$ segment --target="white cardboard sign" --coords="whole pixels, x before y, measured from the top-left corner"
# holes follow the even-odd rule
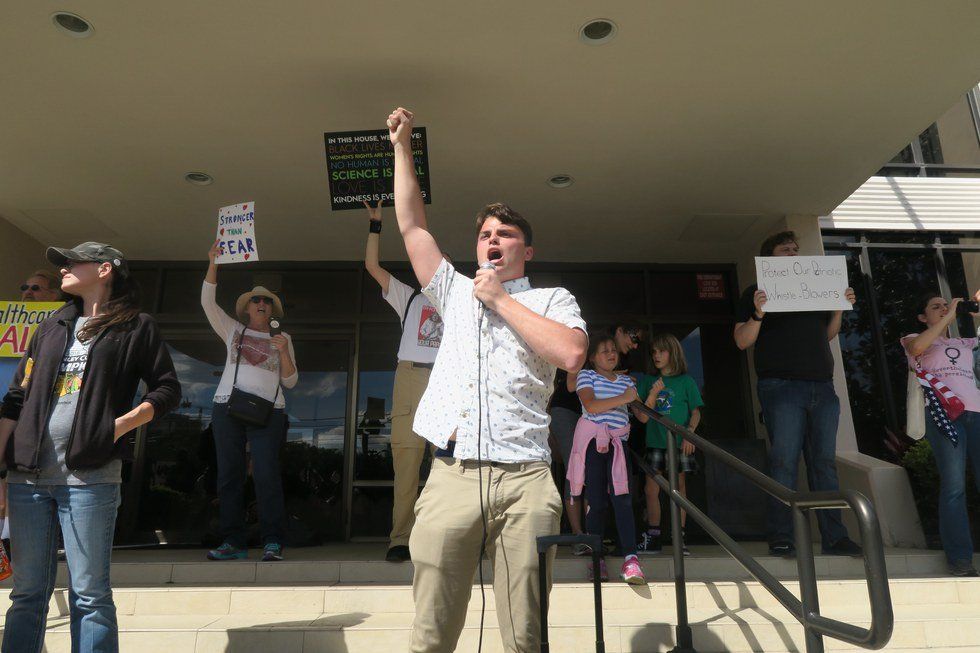
[[[255,215],[254,202],[241,203],[219,208],[217,232],[216,237],[221,248],[221,253],[215,260],[216,264],[222,264],[259,261],[255,232]]]
[[[845,298],[845,290],[849,287],[845,256],[785,256],[781,257],[755,257],[758,289],[766,291],[767,299],[763,309],[767,312],[786,312],[851,310],[852,306]]]

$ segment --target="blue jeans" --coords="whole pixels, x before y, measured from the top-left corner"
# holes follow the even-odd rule
[[[50,599],[54,589],[57,567],[58,526],[63,536],[70,581],[69,600],[72,653],[118,653],[118,629],[110,582],[110,560],[117,510],[120,503],[120,486],[114,483],[96,484],[82,486],[9,484],[8,497],[12,550],[14,555],[12,603],[7,612],[2,645],[2,653],[37,653],[42,650]]]
[[[958,443],[955,448],[948,438],[941,433],[927,412],[925,420],[926,428],[925,436],[930,443],[940,475],[939,522],[942,544],[949,563],[972,562],[974,547],[972,542],[966,498],[966,471],[968,457],[972,465],[974,480],[980,490],[980,413],[966,411],[953,423],[958,433]]]
[[[838,491],[839,487],[836,465],[836,443],[840,404],[831,381],[813,381],[760,378],[757,385],[758,395],[771,444],[769,454],[770,474],[773,479],[792,490],[797,490],[799,456],[803,454],[810,491]],[[788,506],[770,497],[768,516],[769,544],[794,543],[792,513]],[[840,510],[816,510],[822,545],[826,549],[848,536],[841,518]]]
[[[244,497],[247,474],[246,455],[246,441],[249,445],[252,467],[252,473],[258,505],[259,524],[263,544],[283,544],[285,535],[285,512],[279,456],[285,435],[286,419],[283,409],[273,410],[267,425],[261,427],[247,426],[229,416],[227,403],[214,403],[212,423],[217,455],[217,491],[219,499],[220,527],[224,541],[238,548],[245,548],[247,544]]]
[[[620,546],[620,551],[623,556],[636,554],[636,544],[635,525],[632,505],[631,494],[615,495],[612,480],[613,447],[610,443],[608,452],[598,453],[594,439],[590,442],[586,452],[585,467],[585,484],[584,493],[589,506],[586,515],[586,533],[603,536],[607,504],[612,503]]]

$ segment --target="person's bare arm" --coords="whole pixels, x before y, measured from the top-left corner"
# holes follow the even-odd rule
[[[580,329],[572,328],[537,313],[519,303],[504,290],[495,270],[479,269],[474,280],[474,296],[489,309],[497,313],[523,338],[535,353],[554,365],[565,370],[577,370],[584,366],[588,342],[588,336]]]
[[[843,311],[834,311],[828,324],[827,329],[828,341],[832,340],[838,336],[842,323]],[[845,292],[845,299],[853,306],[856,301],[856,296],[852,288],[847,288]]]
[[[436,241],[428,230],[423,199],[416,175],[412,147],[412,129],[414,121],[414,115],[403,108],[398,108],[388,116],[387,125],[394,152],[394,200],[396,217],[411,264],[418,280],[424,289],[428,286],[443,259],[441,251]]]
[[[946,333],[949,326],[956,318],[956,311],[957,305],[963,300],[960,298],[955,298],[950,302],[948,313],[941,321],[925,330],[917,336],[908,341],[905,346],[909,354],[914,358],[923,354],[933,343],[936,339]]]
[[[390,274],[380,264],[380,233],[369,232],[365,250],[365,268],[381,287],[383,293],[387,295],[390,281]],[[369,219],[373,222],[381,223],[382,219],[382,211],[380,199],[376,207],[372,207],[368,202],[364,202],[369,214]]]
[[[114,440],[118,441],[122,437],[131,431],[153,420],[155,411],[153,404],[145,400],[135,408],[115,420],[115,431]]]
[[[628,404],[638,398],[637,392],[635,387],[631,386],[623,393],[619,395],[605,399],[596,399],[592,388],[586,388],[576,391],[586,411],[592,414],[596,414],[608,411]]]
[[[766,293],[762,290],[757,290],[754,295],[753,299],[755,315],[760,318],[759,320],[751,319],[745,322],[736,323],[733,334],[735,342],[737,346],[740,350],[744,350],[754,345],[758,337],[765,314],[763,307],[766,301]]]

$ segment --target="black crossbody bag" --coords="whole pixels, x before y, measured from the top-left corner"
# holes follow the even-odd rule
[[[240,363],[241,354],[246,329],[242,330],[237,350],[236,364],[232,390],[227,405],[228,415],[247,425],[260,427],[268,424],[270,418],[280,391],[281,387],[278,383],[275,398],[271,401],[237,388],[237,379]]]

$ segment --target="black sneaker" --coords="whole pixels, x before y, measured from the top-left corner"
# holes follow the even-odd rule
[[[654,555],[662,553],[662,547],[659,534],[654,535],[645,530],[641,535],[641,539],[637,548],[637,553],[641,555]]]
[[[384,559],[389,562],[399,563],[412,560],[411,559],[410,551],[408,546],[401,545],[397,545],[389,548]]]
[[[796,558],[796,551],[794,545],[788,542],[778,542],[769,545],[769,555],[786,558]]]
[[[949,574],[956,577],[976,577],[980,576],[980,572],[974,567],[970,561],[964,560],[949,565]]]
[[[846,536],[836,542],[831,547],[822,549],[823,554],[828,555],[856,557],[863,557],[863,551],[861,547]]]

